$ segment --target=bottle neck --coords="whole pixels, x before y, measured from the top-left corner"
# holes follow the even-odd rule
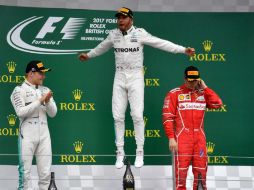
[[[55,177],[54,172],[51,172],[51,179],[54,179]]]

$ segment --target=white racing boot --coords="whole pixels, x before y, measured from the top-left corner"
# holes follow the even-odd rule
[[[134,164],[136,168],[141,168],[144,164],[144,151],[142,150],[136,150],[136,156],[135,163]]]
[[[125,154],[123,150],[121,151],[117,150],[116,153],[117,154],[116,157],[116,161],[115,166],[117,169],[121,169],[124,165],[124,158]]]

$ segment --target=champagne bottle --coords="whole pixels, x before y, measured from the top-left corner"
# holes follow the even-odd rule
[[[124,173],[123,180],[123,190],[135,190],[135,184],[134,177],[131,170],[130,163],[129,161],[125,160],[126,168],[125,175]]]
[[[204,189],[203,186],[202,181],[202,177],[200,173],[198,175],[198,181],[197,190],[203,190]]]
[[[55,182],[55,177],[54,172],[51,172],[51,177],[50,184],[48,190],[57,190],[57,188]]]

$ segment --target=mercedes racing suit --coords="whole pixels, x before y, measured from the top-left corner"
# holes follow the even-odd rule
[[[132,119],[133,119],[135,133],[135,138],[137,146],[137,149],[143,149],[144,141],[144,123],[143,119],[144,101],[144,84],[143,61],[143,46],[148,45],[166,51],[174,53],[185,53],[185,48],[168,41],[152,36],[143,29],[132,26],[124,35],[119,29],[112,30],[104,41],[99,44],[95,49],[91,50],[88,54],[90,58],[101,55],[112,47],[114,48],[116,72],[115,75],[113,88],[112,109],[115,124],[116,144],[119,150],[124,146],[125,118],[125,113],[129,99]]]
[[[19,159],[19,190],[27,190],[29,186],[30,173],[32,164],[33,157],[35,154],[36,159],[38,175],[39,175],[39,190],[47,190],[49,185],[50,179],[50,169],[52,161],[51,141],[47,121],[47,114],[51,117],[55,116],[57,112],[57,107],[52,97],[49,102],[44,105],[41,104],[39,100],[43,95],[49,92],[49,88],[42,86],[37,86],[30,84],[26,79],[23,84],[15,88],[11,95],[11,101],[16,113],[19,118],[20,122],[20,131],[18,143]]]
[[[179,190],[186,189],[186,180],[188,168],[191,162],[192,164],[192,170],[194,175],[194,179],[193,190],[196,190],[197,186],[198,175],[201,174],[203,187],[206,189],[207,156],[206,143],[206,139],[204,129],[204,119],[206,108],[219,108],[222,106],[222,102],[218,95],[214,91],[207,87],[203,90],[192,90],[188,88],[184,85],[180,86],[182,87],[171,90],[167,95],[164,101],[163,112],[163,123],[166,135],[170,138],[175,138],[178,145],[178,150],[174,157],[175,169],[176,189]]]

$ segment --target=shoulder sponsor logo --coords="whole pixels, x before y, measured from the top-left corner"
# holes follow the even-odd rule
[[[199,101],[205,101],[204,95],[200,96],[198,96],[196,100]]]
[[[169,91],[172,93],[174,93],[181,90],[180,88],[175,88]]]
[[[181,110],[205,110],[206,108],[206,103],[199,103],[189,102],[185,102],[183,103],[179,103],[178,109]]]
[[[164,102],[163,108],[169,108],[170,100],[169,99],[165,99]]]

